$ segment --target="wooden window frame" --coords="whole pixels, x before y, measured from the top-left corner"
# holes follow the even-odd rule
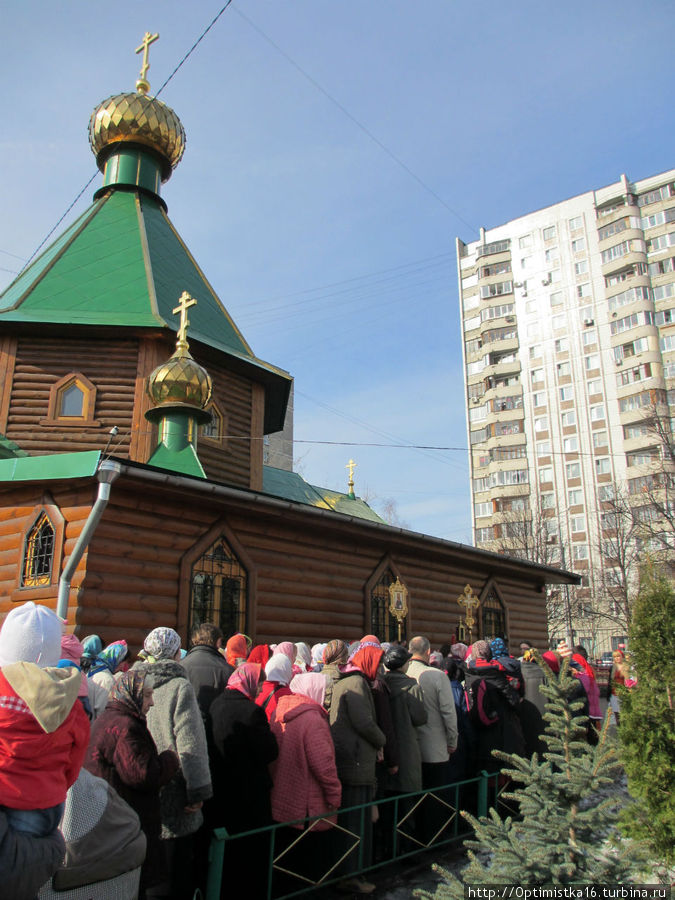
[[[392,559],[391,554],[387,553],[381,560],[364,586],[364,634],[371,633],[372,623],[372,592],[387,569],[392,573],[394,581],[399,578],[401,582],[405,582],[398,567]],[[411,604],[409,595],[408,600],[408,612],[406,617],[402,622],[402,638],[407,639],[410,632]],[[390,641],[389,635],[376,635],[380,641]],[[389,613],[388,622],[398,623],[396,619]]]
[[[495,580],[491,578],[482,590],[480,597],[479,618],[480,624],[479,635],[480,639],[492,639],[498,635],[486,635],[484,628],[484,619],[483,615],[484,609],[484,602],[492,591],[500,604],[503,615],[504,627],[504,636],[508,647],[509,625],[508,609],[498,585]]]
[[[218,419],[220,424],[218,436],[216,437],[205,434],[203,426],[200,430],[199,435],[200,439],[213,446],[224,447],[226,443],[227,417],[216,402],[212,401],[206,406],[206,411]]]
[[[26,520],[27,524],[21,533],[19,540],[19,556],[15,586],[10,595],[11,602],[25,602],[30,600],[53,599],[58,588],[62,564],[65,527],[65,520],[59,509],[54,503],[50,495],[45,494]],[[31,533],[43,515],[48,518],[54,530],[54,537],[50,578],[48,583],[37,585],[22,585],[28,545]]]
[[[44,426],[77,427],[84,425],[99,426],[100,422],[94,419],[94,415],[96,399],[96,388],[93,383],[80,372],[71,372],[58,380],[50,388],[47,417],[40,420],[40,424]],[[74,383],[83,393],[83,416],[64,416],[59,414],[61,399],[64,392]]]

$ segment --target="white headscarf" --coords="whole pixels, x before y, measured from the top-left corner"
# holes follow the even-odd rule
[[[288,685],[292,677],[292,666],[290,661],[286,655],[282,653],[272,655],[265,666],[265,674],[268,681],[279,683],[283,685]]]

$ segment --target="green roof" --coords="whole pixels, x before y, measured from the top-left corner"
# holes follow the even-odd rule
[[[101,455],[100,451],[85,451],[71,453],[21,457],[10,459],[0,459],[0,482],[23,481],[40,481],[55,480],[67,478],[79,478],[92,476],[96,473]]]
[[[267,494],[294,502],[319,508],[328,509],[349,516],[384,524],[384,520],[373,511],[366,502],[359,498],[351,498],[347,494],[311,485],[307,482],[297,473],[264,465],[263,470],[263,492]]]
[[[27,457],[29,454],[12,441],[0,433],[0,459],[11,459],[19,457]]]
[[[188,338],[202,343],[241,361],[250,372],[250,377],[266,384],[266,431],[281,430],[291,379],[288,374],[256,357],[171,223],[159,198],[137,191],[115,189],[105,193],[0,295],[0,322],[53,323],[76,325],[148,328],[177,331],[179,320],[172,312],[184,290],[199,301],[190,311]]]

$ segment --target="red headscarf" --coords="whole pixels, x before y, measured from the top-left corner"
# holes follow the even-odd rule
[[[248,653],[248,649],[246,639],[243,634],[237,633],[228,640],[226,646],[226,661],[231,665],[237,667],[237,659],[241,659],[246,660]]]
[[[251,650],[247,661],[253,663],[259,663],[264,668],[270,657],[270,650],[269,645],[265,644],[257,645]]]
[[[577,663],[581,666],[585,673],[592,681],[596,680],[594,669],[592,667],[584,657],[580,654],[576,653],[572,655],[572,660]]]
[[[374,681],[377,675],[378,669],[384,653],[381,647],[376,647],[372,646],[362,646],[353,657],[351,661],[354,666],[361,670],[370,681]]]
[[[257,695],[258,686],[262,669],[259,663],[249,663],[245,662],[236,669],[229,679],[227,685],[227,689],[239,691],[251,700],[254,701]]]
[[[555,674],[558,674],[560,669],[560,661],[558,656],[553,651],[547,651],[542,654],[542,658],[547,664]]]
[[[380,646],[380,641],[375,635],[369,634],[361,638],[360,644],[372,643]]]

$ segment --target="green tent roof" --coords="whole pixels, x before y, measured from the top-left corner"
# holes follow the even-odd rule
[[[105,193],[0,295],[0,322],[37,323],[147,328],[178,330],[178,317],[172,313],[183,291],[188,291],[198,302],[190,311],[189,337],[241,361],[253,379],[262,381],[267,387],[266,430],[273,431],[282,427],[291,378],[288,374],[256,357],[171,223],[159,198],[134,190],[115,189]]]
[[[384,520],[371,509],[366,502],[359,498],[351,498],[346,494],[311,485],[307,482],[297,473],[268,466],[263,466],[263,492],[268,494],[294,502],[335,511],[342,514],[384,524]]]

